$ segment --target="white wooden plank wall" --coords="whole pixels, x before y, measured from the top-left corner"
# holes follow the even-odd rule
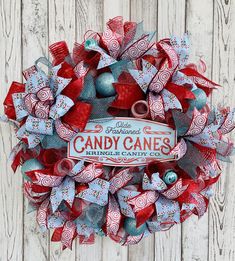
[[[213,79],[225,87],[216,93],[213,97],[213,103],[215,104],[220,102],[226,106],[230,106],[235,104],[235,91],[234,93],[235,80],[235,1],[215,1],[213,14],[214,18],[213,25],[213,54],[212,75]],[[216,192],[214,197],[212,200],[209,215],[209,260],[215,260],[219,258],[222,260],[231,261],[235,260],[235,179],[234,175],[235,165],[234,159],[232,164],[223,164],[223,168],[225,175],[222,176],[216,187]],[[235,133],[232,133],[233,140],[235,137]]]
[[[22,180],[19,173],[13,175],[9,168],[9,164],[7,161],[11,148],[16,142],[13,132],[13,128],[9,128],[8,124],[4,124],[0,129],[1,142],[0,147],[0,164],[1,168],[0,183],[0,193],[1,197],[0,202],[0,252],[1,260],[14,260],[19,261],[23,259],[23,211]],[[7,88],[11,83],[12,77],[19,81],[22,80],[21,74],[22,66],[22,49],[21,36],[22,32],[21,23],[21,7],[20,2],[16,0],[10,1],[0,1],[0,55],[1,67],[0,74],[0,102],[2,103],[7,92]],[[3,108],[1,106],[1,113]]]
[[[156,40],[175,34],[181,35],[188,30],[191,41],[191,60],[198,61],[201,57],[207,64],[207,76],[211,77],[225,87],[213,96],[212,103],[235,106],[235,0],[117,0],[20,0],[0,0],[0,102],[2,103],[12,80],[22,81],[21,71],[32,65],[35,60],[42,55],[48,56],[48,44],[65,39],[71,49],[75,40],[82,41],[84,33],[88,30],[102,31],[108,19],[121,14],[126,20],[144,21],[145,30],[157,31]],[[55,244],[50,242],[51,233],[41,234],[36,224],[34,213],[27,214],[27,202],[22,195],[22,180],[19,173],[13,174],[7,161],[8,156],[12,147],[16,142],[12,128],[5,124],[0,124],[0,164],[1,168],[0,181],[0,261],[32,261],[56,260],[105,261],[192,261],[235,261],[235,179],[234,175],[235,161],[231,164],[223,164],[223,175],[216,187],[209,211],[198,221],[197,217],[192,218],[181,225],[176,226],[168,232],[158,233],[146,239],[136,246],[122,247],[107,239],[97,238],[95,245],[80,245],[74,242],[72,251],[67,250],[61,251],[60,244]],[[1,105],[1,113],[4,111]]]
[[[185,22],[186,29],[189,33],[192,45],[191,52],[191,61],[198,62],[200,58],[207,63],[207,67],[206,76],[210,78],[211,77],[212,53],[213,31],[213,0],[200,0],[196,1],[187,1],[186,4],[186,24]],[[189,260],[207,260],[209,251],[207,247],[209,242],[208,239],[208,212],[199,220],[195,215],[189,220],[182,225],[182,241],[184,245],[182,249],[182,260],[186,261]]]

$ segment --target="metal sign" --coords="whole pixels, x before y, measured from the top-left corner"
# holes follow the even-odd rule
[[[86,129],[82,132],[78,133],[69,143],[68,150],[68,157],[70,158],[84,160],[88,162],[98,162],[110,166],[136,166],[145,165],[149,162],[154,160],[165,161],[174,160],[174,156],[168,154],[176,144],[176,131],[171,128],[168,125],[143,119],[118,117],[110,119],[104,119],[94,122],[90,122],[86,125]]]

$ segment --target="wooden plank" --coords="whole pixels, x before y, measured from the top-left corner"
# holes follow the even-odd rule
[[[63,41],[65,40],[69,48],[72,52],[73,45],[75,41],[76,28],[75,19],[75,0],[67,1],[53,0],[48,2],[48,7],[49,31],[49,35],[48,40],[50,44],[54,43],[58,41]],[[73,243],[72,251],[68,249],[62,251],[61,243],[50,242],[50,260],[56,261],[59,260],[68,260],[72,261],[76,259],[76,240]],[[50,238],[52,235],[53,231],[50,231]]]
[[[235,161],[233,156],[232,159],[233,163],[224,163],[223,166],[221,178],[216,186],[215,194],[211,202],[209,217],[209,261],[219,261],[223,260],[230,261],[235,260],[235,213],[234,209],[235,203],[235,182],[234,175]],[[234,89],[235,79],[235,47],[234,49],[235,37],[234,33],[235,31],[235,1],[226,1],[216,0],[214,3],[214,16],[213,61],[213,67],[212,72],[214,80],[222,85],[224,87],[213,95],[213,105],[220,103],[225,106],[229,106],[234,107],[235,101],[235,93]],[[233,141],[235,138],[235,132],[232,133]]]
[[[129,17],[130,11],[130,5],[129,0],[123,0],[119,1],[113,0],[104,0],[103,3],[104,7],[103,24],[103,30],[107,29],[106,28],[106,22],[110,19],[115,17],[119,15],[123,16],[124,20],[129,20],[130,16]],[[112,260],[119,261],[124,261],[128,260],[128,247],[125,247],[120,245],[113,241],[109,238],[105,238],[104,240],[103,238],[103,252],[102,261],[108,261]]]
[[[155,261],[161,260],[180,261],[181,261],[181,225],[174,225],[169,231],[165,231],[157,232],[155,235]]]
[[[84,1],[80,0],[76,0],[76,29],[77,33],[76,38],[78,42],[82,42],[84,39],[84,34],[89,30],[100,32],[102,31],[103,27],[103,0],[95,0],[97,1],[89,0]]]
[[[22,23],[23,25],[22,32],[23,50],[22,48],[23,62],[23,69],[26,69],[34,64],[35,60],[42,56],[48,56],[48,36],[47,5],[47,0],[22,0]],[[35,260],[35,256],[39,260],[48,260],[49,256],[49,238],[48,233],[42,234],[37,224],[35,212],[28,214],[27,213],[28,200],[25,200],[24,217],[24,260]]]
[[[97,236],[96,235],[95,244],[89,245],[78,245],[77,243],[76,250],[76,260],[83,261],[103,261],[102,256],[102,238]]]
[[[130,16],[130,0],[122,0],[118,1],[114,0],[104,0],[104,23],[105,23],[110,19],[115,17],[116,16],[122,16],[126,21],[129,20]]]
[[[140,22],[143,21],[144,29],[147,31],[154,31],[157,29],[157,25],[158,1],[152,0],[131,0],[131,20],[136,22]]]
[[[55,0],[51,0],[53,1],[49,1],[48,5],[49,11],[48,16],[50,28],[49,26],[49,44],[55,43],[55,42],[65,40],[68,45],[70,50],[72,50],[74,42],[75,42],[76,34],[76,19],[75,4],[75,0],[65,1]]]
[[[158,27],[158,39],[168,38],[173,34],[178,35],[182,35],[185,31],[185,0],[172,1],[170,0],[159,0],[158,3],[158,19],[157,23]]]
[[[77,32],[76,39],[80,44],[84,39],[84,35],[86,31],[91,30],[101,32],[103,28],[103,0],[95,0],[97,1],[89,0],[76,0],[76,24]],[[94,245],[82,245],[76,244],[76,260],[85,261],[102,261],[102,239],[97,236]]]
[[[157,22],[157,1],[151,0],[150,1],[144,0],[131,0],[131,21],[134,21],[139,22],[143,21],[144,29],[147,31],[151,31],[151,32],[156,30]],[[154,260],[154,253],[155,249],[154,244],[155,244],[154,235],[152,235],[147,238],[142,239],[142,240],[139,244],[131,246],[129,246],[129,259],[127,259],[131,261],[150,260],[148,261]]]
[[[50,259],[48,260],[58,261],[60,260],[67,261],[65,260],[72,261],[76,260],[76,239],[73,243],[72,248],[72,250],[68,249],[62,250],[62,246],[60,242],[59,243],[55,242],[48,242],[49,247],[50,251]],[[52,234],[52,230],[50,233],[50,237]]]
[[[13,260],[18,261],[23,260],[23,209],[22,180],[20,172],[13,174],[8,160],[11,149],[17,142],[13,128],[6,124],[1,122],[0,129],[0,156],[1,154],[0,161],[1,170],[0,181],[0,191],[1,195],[0,202],[0,246],[0,260]],[[1,63],[0,84],[0,103],[2,104],[5,97],[13,80],[22,81],[21,72],[21,2],[16,0],[8,1],[0,1],[0,59]],[[3,106],[1,106],[0,114],[3,114]]]
[[[109,260],[118,261],[127,261],[128,259],[128,247],[124,246],[122,246],[112,240],[108,237],[103,239],[103,246],[102,261],[111,261]]]
[[[157,26],[158,34],[158,40],[165,38],[169,38],[172,35],[179,35],[179,36],[183,34],[185,30],[185,0],[174,1],[168,0],[159,0],[158,3],[158,19],[157,23],[158,27]],[[169,231],[156,233],[155,236],[155,260],[166,260],[177,261],[181,260],[181,225],[178,224],[171,228]]]
[[[146,260],[150,261],[155,260],[155,252],[154,245],[155,239],[154,235],[149,235],[151,236],[142,239],[138,244],[129,246],[128,261],[137,261]]]
[[[186,12],[187,15],[186,20],[186,30],[188,31],[191,45],[190,46],[190,62],[198,63],[199,59],[202,58],[207,65],[207,70],[204,76],[211,78],[212,56],[212,48],[213,18],[213,0],[207,1],[200,0],[196,2],[194,1],[187,1]],[[208,213],[205,213],[201,219],[198,219],[197,216],[193,216],[186,220],[182,227],[182,260],[207,260],[208,256]]]

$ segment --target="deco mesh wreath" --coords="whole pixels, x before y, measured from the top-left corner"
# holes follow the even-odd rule
[[[73,240],[78,237],[80,243],[93,243],[95,234],[109,237],[122,245],[135,244],[151,233],[170,229],[173,225],[184,221],[192,215],[202,216],[206,211],[211,193],[211,187],[218,179],[221,172],[218,160],[228,161],[233,151],[233,143],[223,135],[230,132],[235,126],[233,119],[234,112],[227,108],[210,108],[208,104],[208,96],[219,86],[204,76],[205,65],[201,60],[198,65],[188,63],[189,45],[187,35],[161,40],[157,43],[153,41],[154,34],[144,32],[142,23],[128,22],[123,23],[122,17],[116,17],[108,22],[104,33],[87,32],[83,44],[75,44],[71,55],[65,42],[58,42],[48,47],[53,58],[52,64],[45,58],[38,59],[32,67],[23,72],[26,84],[13,82],[4,102],[6,120],[15,126],[16,136],[20,140],[11,153],[12,167],[14,172],[20,164],[24,182],[24,192],[29,201],[29,210],[37,212],[36,218],[41,230],[54,229],[51,241],[61,241],[63,248],[71,248]],[[43,65],[48,67],[48,74],[41,69]]]

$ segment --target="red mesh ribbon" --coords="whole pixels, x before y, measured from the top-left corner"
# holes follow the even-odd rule
[[[49,168],[53,167],[56,162],[62,159],[66,156],[66,148],[57,149],[51,148],[49,149],[42,149],[39,154],[38,159],[44,166]]]
[[[20,164],[22,155],[22,150],[20,150],[15,156],[13,161],[11,165],[12,170],[15,172],[17,168]]]
[[[135,214],[136,220],[136,226],[138,227],[145,223],[153,214],[155,211],[155,207],[153,204],[139,211]]]
[[[75,42],[73,49],[72,57],[75,63],[76,64],[77,64],[85,58],[88,52],[85,51],[84,46],[83,44],[78,44],[80,43]]]
[[[189,106],[188,99],[195,99],[195,95],[186,87],[175,84],[171,82],[166,85],[166,89],[175,95],[180,102],[185,112],[187,110]]]
[[[74,80],[78,79],[77,78],[74,72],[74,70],[72,66],[66,62],[63,62],[61,65],[61,67],[58,72],[58,76],[65,78],[72,78]]]
[[[120,109],[130,109],[131,107],[136,101],[145,99],[144,98],[144,95],[140,88],[137,84],[129,84],[119,83],[115,83],[113,84],[117,93],[117,99],[112,103],[111,107],[117,108]]]
[[[12,82],[12,83],[3,104],[4,104],[4,111],[8,118],[15,120],[16,118],[16,116],[13,102],[12,95],[12,94],[17,93],[25,92],[25,85],[17,82]]]
[[[108,26],[110,30],[117,35],[123,36],[124,34],[123,21],[123,17],[119,16],[118,16],[114,18],[109,20],[107,23],[107,28]],[[121,38],[120,40],[122,40]]]
[[[81,132],[85,127],[87,122],[90,116],[91,111],[92,107],[90,104],[82,102],[77,102],[62,118],[62,122],[79,129]]]
[[[184,68],[179,71],[186,75],[200,88],[204,90],[207,95],[209,95],[212,91],[214,89],[219,85],[208,79],[195,70],[191,68]]]
[[[118,81],[118,83],[113,83],[113,85],[117,93],[117,97],[115,101],[112,103],[111,107],[119,109],[130,109],[133,104],[137,101],[145,99],[144,94],[140,87],[139,86],[129,74],[125,72],[124,72],[119,76]]]
[[[206,188],[207,188],[217,182],[220,176],[219,174],[218,176],[214,178],[210,178],[201,184],[199,180],[195,181],[191,179],[184,179],[183,181],[183,185],[187,185],[188,186],[186,190],[177,198],[177,200],[180,204],[187,203],[193,203],[192,193],[196,193],[197,194],[204,190]]]
[[[81,92],[83,88],[83,78],[80,78],[68,84],[62,92],[62,94],[68,97],[73,100],[74,104],[75,103]]]
[[[94,244],[95,240],[95,236],[96,235],[92,234],[88,237],[81,235],[79,235],[79,244]]]
[[[51,238],[52,243],[53,242],[57,242],[61,241],[61,236],[63,231],[63,227],[58,227],[60,228],[55,228],[55,229]]]
[[[57,42],[49,46],[49,50],[54,60],[53,59],[53,64],[57,65],[58,64],[62,63],[69,54],[68,46],[67,45],[65,41],[59,41],[61,42]]]

